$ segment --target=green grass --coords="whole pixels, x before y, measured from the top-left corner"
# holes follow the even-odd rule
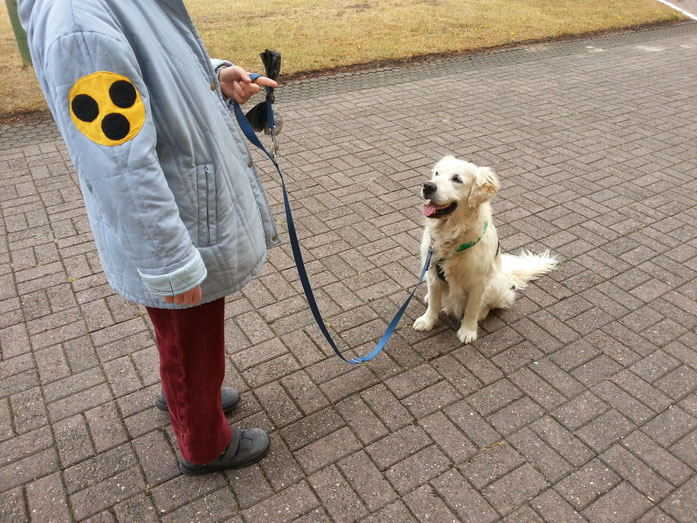
[[[655,0],[384,0],[377,1],[351,0],[340,2],[333,0],[243,0],[232,2],[213,0],[184,0],[211,56],[229,59],[250,70],[262,70],[259,53],[268,47],[282,52],[283,62],[281,79],[367,64],[407,60],[420,56],[466,52],[530,41],[536,41],[680,20],[682,16]],[[0,10],[0,116],[45,110],[45,105],[32,69],[22,67],[6,11]]]

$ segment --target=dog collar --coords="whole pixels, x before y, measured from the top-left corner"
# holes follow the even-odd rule
[[[488,227],[488,220],[484,225],[484,229],[482,234],[477,240],[464,243],[459,246],[456,250],[456,252],[460,252],[472,247],[478,243],[482,238],[486,232]]]

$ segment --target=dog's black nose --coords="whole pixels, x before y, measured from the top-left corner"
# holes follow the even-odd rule
[[[422,194],[424,198],[428,198],[436,192],[437,188],[435,184],[431,182],[427,182],[423,184],[422,189]]]

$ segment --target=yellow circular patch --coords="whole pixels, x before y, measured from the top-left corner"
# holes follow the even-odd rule
[[[142,127],[145,119],[145,109],[139,93],[132,82],[127,77],[111,72],[99,71],[82,77],[74,84],[69,93],[69,101],[71,117],[78,130],[91,140],[101,145],[110,146],[119,145],[130,140],[136,136]]]

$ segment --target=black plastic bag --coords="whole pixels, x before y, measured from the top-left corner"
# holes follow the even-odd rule
[[[245,114],[255,132],[265,131],[268,135],[270,132],[267,122],[267,104],[273,104],[275,100],[274,93],[274,88],[268,88],[266,91],[266,100],[253,107],[250,111]],[[281,63],[281,53],[276,51],[267,49],[260,55],[265,68],[265,76],[274,80],[277,80],[280,73]],[[275,133],[280,132],[280,119],[276,124]]]

